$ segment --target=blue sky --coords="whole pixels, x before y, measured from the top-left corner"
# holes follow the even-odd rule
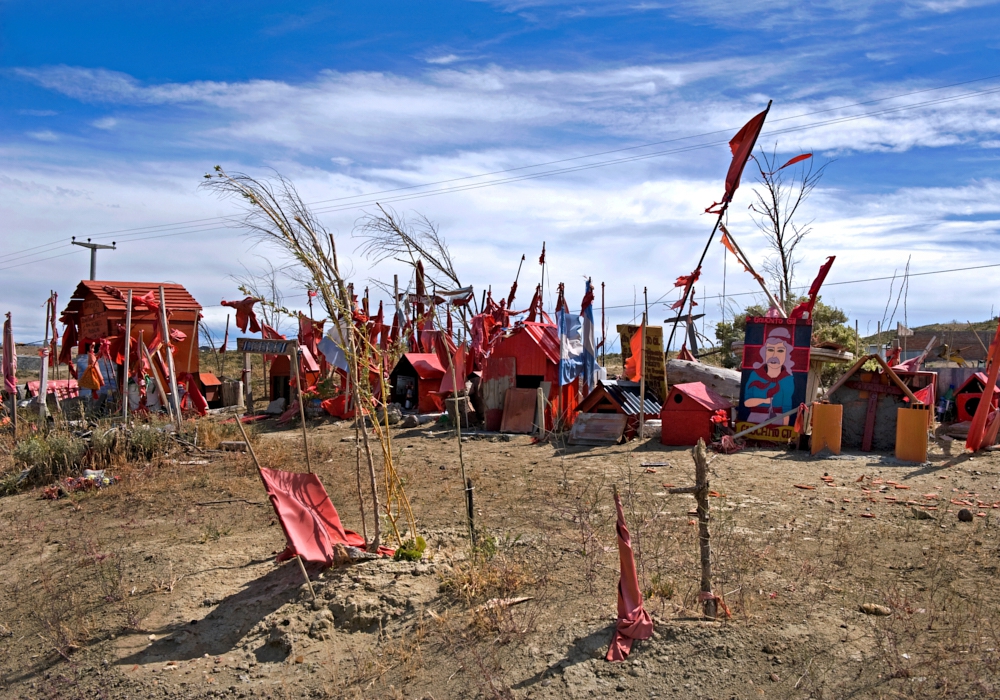
[[[399,201],[393,205],[406,214],[420,213],[437,223],[451,246],[463,282],[507,291],[522,252],[532,259],[546,240],[553,282],[566,281],[572,301],[582,294],[583,276],[606,282],[612,322],[628,321],[645,285],[652,299],[673,299],[671,280],[692,270],[712,224],[701,211],[720,196],[729,155],[722,142],[773,98],[770,129],[812,127],[761,138],[784,155],[812,151],[830,167],[802,215],[815,229],[800,247],[799,282],[806,285],[827,254],[839,256],[828,283],[900,274],[909,255],[913,273],[996,263],[1000,221],[1000,92],[1000,77],[860,106],[855,104],[1000,75],[1000,11],[996,3],[967,1],[889,2],[596,2],[298,3],[279,11],[273,3],[34,3],[0,0],[0,311],[14,311],[16,333],[24,341],[41,338],[42,302],[50,287],[67,297],[88,269],[87,252],[65,246],[71,236],[119,241],[119,249],[99,256],[99,278],[181,281],[203,302],[210,327],[225,323],[218,299],[238,296],[231,276],[277,256],[221,224],[157,231],[121,231],[234,214],[234,207],[197,188],[202,175],[215,164],[260,175],[273,167],[293,180],[339,238],[359,287],[400,270],[356,255],[351,231],[363,210],[347,197],[679,138],[688,139],[616,155],[645,155],[697,143],[704,148],[512,183]],[[906,311],[911,324],[984,318],[1000,309],[994,269],[917,277],[911,282]],[[829,285],[824,296],[872,331],[883,315],[890,281]],[[756,263],[768,254],[748,215],[752,181],[747,177],[729,215],[730,230]],[[718,295],[723,290],[722,248],[712,246],[697,294]],[[753,291],[752,280],[729,261],[726,293]],[[823,126],[816,122],[897,107],[909,108]],[[301,289],[287,280],[288,305],[301,304]],[[719,301],[704,304],[710,321],[721,316]],[[588,166],[616,156],[598,156],[571,162]]]

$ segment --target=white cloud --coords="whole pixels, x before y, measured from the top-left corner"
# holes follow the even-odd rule
[[[46,117],[56,116],[58,112],[51,110],[20,109],[16,111],[18,114],[27,116]]]
[[[443,55],[424,59],[428,63],[438,65],[446,65],[460,61],[460,57],[454,54]]]
[[[36,140],[47,142],[54,142],[60,140],[57,134],[50,130],[43,130],[41,131],[37,131],[27,132],[27,135]]]
[[[90,123],[96,128],[106,130],[110,130],[116,127],[118,123],[118,120],[112,117],[103,117]]]
[[[209,161],[267,176],[260,165],[270,165],[297,183],[306,202],[317,202],[322,221],[344,241],[340,248],[360,287],[371,272],[366,261],[352,254],[357,209],[339,209],[346,197],[564,159],[621,146],[719,130],[701,142],[724,143],[788,76],[794,62],[735,60],[627,66],[588,71],[514,70],[500,67],[434,68],[410,78],[387,73],[326,71],[300,84],[269,81],[145,84],[117,72],[62,67],[21,72],[37,83],[77,99],[112,104],[146,117],[128,121],[139,138],[179,156],[168,163],[151,154],[74,151],[75,143],[60,150],[62,161],[39,159],[40,146],[9,146],[0,152],[0,176],[7,196],[0,203],[5,228],[0,245],[5,252],[23,248],[26,235],[45,243],[107,231],[233,214],[237,205],[208,199],[195,188]],[[441,225],[465,282],[506,291],[522,253],[533,254],[547,240],[553,281],[565,281],[574,300],[583,274],[608,283],[608,305],[629,305],[635,287],[649,286],[654,299],[669,291],[671,279],[693,268],[711,226],[703,208],[719,197],[729,151],[724,144],[620,165],[394,203],[402,212],[420,211]],[[806,282],[827,254],[839,256],[830,281],[882,275],[913,252],[915,271],[973,264],[995,247],[1000,189],[995,181],[954,188],[905,188],[876,196],[831,188],[817,190],[807,208],[817,230],[804,245],[799,277]],[[912,147],[1000,144],[1000,120],[991,97],[986,96],[763,137],[765,144],[778,137],[784,151],[900,153]],[[120,238],[119,249],[100,259],[102,276],[173,279],[188,285],[206,307],[235,293],[227,276],[253,261],[248,242],[230,229],[201,231],[193,235],[150,239]],[[769,131],[860,113],[846,103],[917,90],[924,84],[873,84],[846,99],[807,95],[777,96]],[[56,284],[64,294],[85,274],[86,258],[77,255],[16,269],[14,297],[25,300],[18,314],[35,319],[37,290]],[[852,317],[880,317],[885,293],[878,285],[829,287],[825,297],[846,307]],[[925,277],[910,289],[929,321],[948,304],[955,277]],[[767,254],[745,213],[749,192],[747,184],[735,201],[730,219],[735,236],[756,261]],[[644,149],[566,161],[546,167],[570,167],[691,145],[683,140]],[[699,291],[721,292],[722,249],[713,247]],[[453,183],[452,187],[538,172],[531,168]],[[729,267],[728,291],[753,289],[752,282]],[[998,296],[990,281],[970,304]],[[225,318],[219,308],[206,312],[210,326]],[[943,91],[906,99],[912,103],[953,93]],[[373,273],[384,279],[399,270],[390,266]],[[819,110],[831,111],[805,118],[780,119]],[[621,318],[629,309],[612,311],[612,322]],[[350,169],[306,165],[325,162]],[[987,307],[969,312],[985,318]]]

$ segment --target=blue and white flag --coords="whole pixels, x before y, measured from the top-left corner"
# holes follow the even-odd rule
[[[600,376],[600,369],[597,363],[596,352],[596,337],[593,310],[594,295],[591,280],[587,279],[585,293],[582,304],[582,345],[581,372],[586,389],[584,395],[588,394],[596,385]]]
[[[580,374],[583,366],[582,362],[583,356],[583,344],[580,333],[581,321],[579,317],[564,310],[559,310],[556,314],[557,325],[560,343],[559,382],[560,386],[572,383]]]

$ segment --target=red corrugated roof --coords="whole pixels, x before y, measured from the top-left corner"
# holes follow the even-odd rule
[[[715,392],[710,388],[700,382],[691,382],[693,383],[676,384],[671,388],[680,392],[706,408],[713,411],[721,409],[727,410],[732,408],[732,404],[726,399]]]
[[[557,327],[552,324],[547,324],[535,322],[524,322],[523,328],[529,335],[540,347],[551,362],[558,364],[560,360],[561,348]]]
[[[956,395],[964,391],[969,384],[978,379],[984,388],[988,383],[989,379],[986,373],[981,371],[973,374],[968,377],[955,392]]]
[[[418,377],[422,379],[428,379],[441,378],[445,375],[445,370],[436,354],[430,353],[406,353],[402,356],[405,357],[417,373]]]
[[[142,296],[153,290],[154,297],[158,299],[158,288],[163,285],[166,305],[171,312],[180,311],[201,311],[202,307],[182,285],[173,283],[82,280],[74,292],[72,299],[65,309],[69,312],[78,312],[83,299],[92,294],[103,303],[108,310],[125,312],[126,306],[125,301],[105,291],[104,287],[117,288],[126,298],[129,288],[133,293],[133,298]]]

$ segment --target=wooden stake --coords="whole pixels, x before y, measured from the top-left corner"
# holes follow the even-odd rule
[[[304,405],[304,397],[301,379],[300,364],[300,355],[301,349],[296,342],[291,358],[294,368],[297,392],[297,397],[302,428],[305,456],[308,472],[311,473],[311,465],[307,433],[306,419]]]
[[[173,415],[170,403],[167,398],[166,391],[156,366],[153,361],[153,357],[144,343],[142,337],[142,332],[140,331],[139,345],[141,351],[146,358],[150,366],[150,371],[154,379],[160,399],[167,411],[169,419],[173,421]]]
[[[295,557],[299,565],[301,571],[305,579],[307,586],[314,601],[316,600],[316,595],[312,586],[307,572],[304,565],[301,555],[298,555]]]
[[[161,331],[166,350],[172,401],[175,412],[174,417],[176,427],[178,434],[181,432],[181,415],[180,400],[170,338],[165,299],[164,287],[160,284],[159,289],[160,317],[161,317]]]
[[[701,568],[700,597],[703,603],[705,615],[714,619],[717,614],[717,605],[715,596],[712,592],[711,569],[711,552],[709,526],[709,512],[708,493],[709,489],[708,472],[708,460],[704,442],[700,437],[698,443],[692,451],[696,469],[696,480],[697,490],[694,494],[697,504]]]
[[[244,364],[242,372],[242,376],[244,384],[244,395],[245,409],[247,413],[253,413],[252,374],[252,370],[251,357],[249,353],[244,353]]]
[[[127,426],[129,411],[129,397],[128,386],[130,363],[130,336],[132,321],[132,308],[133,290],[129,289],[127,295],[127,299],[125,333],[125,349],[123,367],[123,373],[124,375],[122,384],[125,388],[122,392],[123,400],[123,421]]]
[[[475,548],[475,535],[472,516],[471,495],[471,480],[467,479],[462,446],[461,431],[461,414],[458,403],[458,392],[457,375],[454,358],[449,355],[449,362],[455,396],[454,400],[456,431],[456,435],[462,480],[466,484],[467,516],[467,525],[469,532],[470,544],[473,549]],[[450,306],[447,313],[451,314]]]

